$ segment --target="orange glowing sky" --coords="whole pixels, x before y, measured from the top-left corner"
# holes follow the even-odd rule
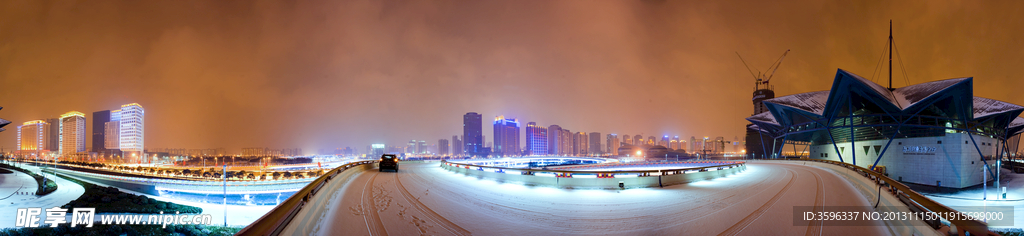
[[[136,101],[146,108],[146,148],[226,148],[231,152],[243,147],[302,148],[308,153],[320,148],[354,147],[362,151],[370,143],[403,144],[413,139],[433,142],[462,133],[462,114],[473,111],[484,115],[484,134],[491,140],[489,120],[498,114],[545,126],[556,124],[573,131],[630,134],[742,138],[745,118],[751,114],[752,78],[734,53],[739,52],[754,68],[763,70],[785,50],[792,49],[772,81],[778,95],[828,90],[838,67],[871,78],[886,42],[890,18],[908,78],[904,79],[899,65],[894,67],[894,87],[956,77],[975,76],[975,95],[1023,105],[1021,69],[1024,58],[1024,1],[1009,1],[870,1],[648,1],[300,1],[294,4],[277,1],[0,1],[0,98],[0,117],[16,122],[0,135],[0,145],[10,150],[16,146],[16,125],[27,120],[56,117],[72,109],[90,114]]]

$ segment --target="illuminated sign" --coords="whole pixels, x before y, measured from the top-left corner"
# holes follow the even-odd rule
[[[933,155],[936,151],[936,147],[922,146],[905,146],[904,145],[903,150],[904,155]]]

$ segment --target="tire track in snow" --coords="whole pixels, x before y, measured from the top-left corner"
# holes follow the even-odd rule
[[[813,212],[819,212],[823,211],[824,203],[824,189],[823,180],[820,175],[813,170],[809,170],[814,176],[816,180],[817,184],[817,190]],[[822,231],[822,227],[823,221],[812,221],[808,227],[807,231],[805,235],[809,236],[814,235],[821,235]]]
[[[797,173],[792,170],[788,170],[790,173],[790,181],[786,184],[782,190],[781,190],[768,201],[749,215],[726,230],[718,235],[736,235],[744,229],[750,224],[757,219],[762,215],[769,209],[790,189],[797,178]]]
[[[363,217],[370,235],[388,235],[383,223],[380,219],[376,205],[377,199],[373,194],[374,188],[374,182],[379,173],[373,171],[373,175],[369,181],[367,181],[363,188],[360,200],[360,204],[363,209],[370,209],[364,212]],[[367,196],[371,199],[369,204],[366,203]]]
[[[427,216],[427,217],[453,234],[458,235],[471,235],[471,232],[450,221],[446,218],[438,214],[421,202],[405,188],[401,181],[400,175],[395,175],[395,182],[396,186],[408,202],[412,203],[414,207]]]

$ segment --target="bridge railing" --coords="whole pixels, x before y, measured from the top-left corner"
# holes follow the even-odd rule
[[[798,159],[804,161],[811,161],[838,165],[855,171],[866,177],[870,178],[883,187],[887,187],[890,192],[899,198],[907,198],[911,200],[916,204],[932,212],[939,213],[936,215],[956,215],[958,211],[935,201],[917,192],[912,190],[907,186],[881,173],[859,166],[847,163],[829,160],[813,159]],[[968,232],[972,235],[998,235],[988,230],[988,224],[982,221],[965,219],[946,219],[953,225],[960,229]],[[918,206],[908,206],[915,209]]]
[[[648,170],[637,170],[619,171],[609,170],[597,171],[575,170],[539,169],[527,168],[518,168],[502,167],[479,165],[446,161],[442,161],[442,165],[447,165],[459,168],[465,168],[470,169],[475,168],[478,170],[488,169],[506,171],[518,171],[528,175],[532,175],[538,173],[548,173],[553,174],[559,177],[570,177],[574,174],[592,174],[610,178],[614,178],[614,175],[621,174],[636,174],[639,176],[649,176],[654,173],[661,175],[668,175],[683,174],[688,171],[694,171],[701,172],[716,169],[720,170],[745,165],[745,162],[739,161],[694,161],[688,163],[722,163],[724,164],[705,166],[668,169]],[[628,166],[631,164],[617,164],[623,166]],[[642,163],[645,164],[659,164],[657,163]]]
[[[236,235],[278,235],[306,203],[329,181],[342,172],[356,166],[375,163],[378,161],[361,161],[347,164],[335,168],[314,180],[266,214],[237,233]]]

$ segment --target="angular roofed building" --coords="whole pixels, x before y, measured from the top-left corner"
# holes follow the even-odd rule
[[[972,77],[941,80],[892,89],[877,84],[852,73],[839,69],[835,77],[831,90],[790,95],[762,101],[769,111],[746,118],[765,138],[779,140],[783,143],[792,142],[809,143],[810,158],[834,160],[874,169],[879,166],[892,178],[915,184],[955,188],[963,188],[981,184],[983,180],[981,173],[984,165],[990,165],[989,180],[995,179],[995,162],[1006,148],[1005,141],[1019,135],[1024,129],[1024,118],[1017,117],[1024,111],[1022,106],[974,96]],[[782,150],[774,150],[776,157]]]

